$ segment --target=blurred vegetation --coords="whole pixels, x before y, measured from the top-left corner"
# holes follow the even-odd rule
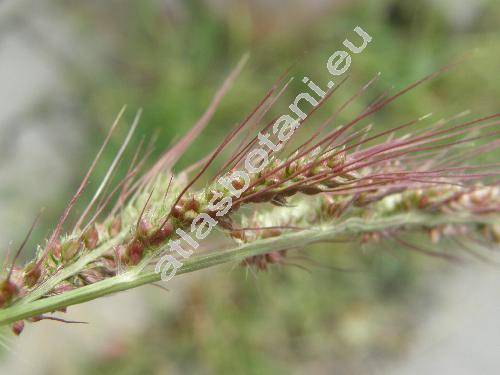
[[[373,363],[391,358],[404,348],[411,334],[412,323],[402,302],[414,279],[408,262],[388,256],[382,252],[353,261],[352,257],[359,258],[352,250],[337,248],[326,249],[313,257],[323,264],[334,266],[333,261],[349,268],[348,272],[325,266],[311,266],[311,273],[290,265],[273,269],[266,274],[244,276],[244,271],[237,269],[229,273],[229,267],[223,267],[194,279],[185,290],[175,314],[161,314],[147,324],[147,329],[139,335],[131,337],[125,334],[116,340],[98,361],[89,360],[83,372],[110,374],[171,373],[202,373],[247,374],[279,373],[317,371],[321,373],[344,373],[365,368],[358,362]],[[168,303],[168,293],[162,301]]]
[[[471,19],[460,23],[454,18],[454,9],[432,5],[433,1],[332,1],[325,6],[306,2],[273,2],[227,1],[219,6],[199,1],[54,1],[53,5],[89,51],[92,65],[64,56],[64,51],[53,51],[54,61],[61,66],[72,85],[72,100],[77,104],[76,115],[89,125],[90,139],[99,140],[123,104],[128,104],[128,122],[136,108],[145,108],[136,144],[142,136],[149,138],[159,131],[154,153],[158,155],[195,122],[230,69],[246,51],[251,51],[251,61],[222,104],[212,123],[181,161],[180,168],[199,159],[215,146],[231,127],[246,115],[279,75],[295,62],[291,75],[298,77],[307,75],[317,82],[327,82],[326,60],[358,24],[373,36],[373,41],[362,54],[353,57],[350,81],[318,116],[323,116],[378,72],[382,73],[379,83],[339,119],[340,124],[369,103],[374,97],[391,87],[400,88],[468,53],[473,53],[472,57],[450,72],[408,94],[373,117],[375,128],[380,129],[432,112],[437,120],[470,109],[476,114],[487,114],[497,110],[500,87],[494,77],[498,73],[500,8],[494,0],[471,5]],[[284,373],[292,367],[298,372],[339,373],[362,370],[362,361],[374,361],[400,353],[413,333],[412,315],[424,264],[403,251],[395,255],[387,249],[329,244],[309,253],[322,267],[297,260],[311,269],[311,273],[289,265],[255,277],[239,269],[215,272],[194,277],[175,313],[160,314],[148,324],[147,330],[136,337],[118,337],[114,346],[100,357],[83,359],[81,373],[123,374],[172,373]],[[302,86],[297,78],[273,112],[281,114]],[[110,162],[120,144],[118,138],[105,157]],[[356,272],[341,272],[327,266],[355,268]],[[97,141],[88,148],[89,159],[98,146]],[[97,173],[104,174],[106,162]]]

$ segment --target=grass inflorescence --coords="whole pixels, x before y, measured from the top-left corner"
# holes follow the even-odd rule
[[[331,241],[337,238],[364,242],[393,241],[405,248],[459,262],[460,256],[446,252],[439,245],[443,239],[452,238],[468,250],[469,244],[479,241],[485,246],[493,246],[500,241],[500,188],[498,184],[498,164],[464,164],[478,155],[497,149],[500,144],[497,136],[500,113],[464,121],[463,116],[431,123],[427,115],[377,133],[363,121],[408,91],[436,75],[431,75],[391,96],[379,96],[353,120],[330,130],[339,113],[360,95],[365,94],[373,79],[316,129],[304,144],[268,150],[269,165],[247,179],[234,177],[244,159],[256,146],[259,137],[250,137],[253,127],[259,126],[268,110],[288,86],[281,77],[250,114],[203,160],[179,173],[173,173],[173,166],[207,124],[241,68],[241,63],[224,83],[205,113],[191,131],[167,152],[147,171],[144,167],[151,148],[142,144],[131,159],[129,171],[119,184],[109,188],[109,179],[121,159],[139,121],[139,113],[104,180],[73,228],[67,228],[67,220],[75,203],[80,197],[123,112],[117,118],[77,192],[69,203],[51,236],[37,248],[34,259],[21,266],[15,263],[23,243],[10,265],[4,267],[0,290],[0,324],[14,323],[13,330],[18,335],[24,327],[23,319],[33,322],[45,319],[62,320],[46,313],[65,310],[67,306],[159,280],[151,268],[171,241],[176,241],[187,232],[194,232],[193,220],[202,215],[219,226],[233,240],[227,249],[210,249],[209,242],[203,244],[204,251],[183,264],[179,274],[230,261],[240,262],[244,266],[265,270],[273,263],[286,264],[287,252],[316,242]],[[201,178],[219,156],[233,148],[214,177],[200,186]],[[427,234],[432,248],[418,246],[405,239],[407,231]],[[240,215],[241,207],[252,205],[253,215]],[[180,248],[176,257],[186,258],[194,251]],[[264,133],[273,125],[272,121],[260,127]],[[333,95],[332,89],[318,108]],[[221,183],[221,178],[231,181],[231,185]]]

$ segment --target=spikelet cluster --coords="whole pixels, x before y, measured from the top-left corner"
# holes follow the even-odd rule
[[[375,101],[351,122],[333,130],[328,130],[332,118],[320,126],[307,142],[295,148],[284,148],[278,156],[269,151],[270,163],[258,173],[250,175],[249,181],[231,179],[233,190],[219,181],[242,167],[242,158],[256,146],[256,137],[249,140],[242,131],[257,113],[261,114],[267,99],[277,100],[281,92],[270,98],[277,89],[276,84],[253,112],[224,139],[216,150],[199,163],[178,174],[171,172],[175,163],[208,122],[210,116],[205,114],[189,133],[161,157],[149,171],[142,172],[145,158],[137,158],[144,150],[138,151],[124,180],[107,196],[100,196],[100,190],[73,228],[62,229],[71,209],[86,185],[94,164],[62,216],[52,235],[37,248],[33,260],[24,265],[7,267],[0,283],[0,308],[6,308],[43,290],[39,298],[60,294],[116,276],[125,269],[147,265],[169,241],[177,239],[179,229],[188,231],[197,215],[204,214],[215,219],[216,213],[211,207],[216,196],[218,201],[231,197],[232,204],[222,217],[217,217],[221,229],[239,243],[249,243],[316,226],[330,226],[353,217],[372,218],[389,216],[407,212],[424,212],[431,215],[463,215],[471,218],[470,224],[421,227],[436,243],[442,237],[477,232],[491,243],[499,241],[500,189],[494,178],[499,175],[497,165],[464,166],[463,162],[478,154],[497,149],[498,139],[490,140],[499,131],[464,138],[472,129],[483,130],[498,126],[499,114],[450,125],[440,122],[419,128],[419,132],[398,133],[423,122],[422,118],[379,132],[372,132],[369,126],[355,129],[363,120],[409,90],[404,90],[387,99]],[[214,178],[203,186],[196,184],[207,169],[237,138],[241,141]],[[287,249],[249,257],[242,264],[264,270],[271,264],[283,262]],[[363,233],[363,241],[377,241],[388,236],[397,236],[406,228],[402,224],[396,232]],[[474,217],[487,215],[493,218],[490,225],[475,224]],[[242,206],[253,206],[255,213],[248,217],[239,215]],[[217,95],[207,112],[211,115],[222,95]],[[469,144],[471,149],[455,151],[455,145]],[[53,288],[44,291],[44,285],[51,280],[57,280]],[[70,268],[75,270],[61,279],[60,274]],[[14,327],[15,332],[22,330],[22,321]],[[234,190],[243,189],[237,197],[232,196]],[[49,317],[33,316],[32,322]],[[227,79],[232,81],[239,68]],[[219,94],[227,90],[227,81]],[[279,207],[268,210],[269,204]],[[103,147],[110,138],[114,125]]]

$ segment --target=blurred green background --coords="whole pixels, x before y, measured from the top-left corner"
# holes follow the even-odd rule
[[[327,81],[326,61],[358,24],[374,38],[363,53],[353,56],[350,81],[318,116],[317,122],[378,72],[382,75],[375,88],[342,115],[339,125],[388,88],[400,88],[470,53],[471,57],[453,70],[408,94],[373,117],[375,128],[382,129],[433,111],[436,120],[470,109],[476,116],[498,111],[500,44],[500,7],[498,1],[429,0],[425,1],[277,1],[177,1],[41,1],[3,2],[0,6],[0,55],[3,59],[3,107],[9,108],[19,86],[32,97],[10,116],[4,116],[0,128],[0,191],[2,248],[6,248],[10,239],[19,239],[39,206],[48,208],[31,244],[41,241],[70,197],[109,126],[124,103],[128,105],[126,120],[131,121],[137,108],[145,109],[134,145],[159,134],[153,155],[157,156],[190,128],[203,112],[218,86],[245,51],[251,53],[249,64],[222,103],[212,123],[181,160],[179,169],[199,159],[215,146],[234,124],[243,118],[287,67],[295,63],[291,75],[299,78],[306,75],[318,83]],[[60,374],[165,374],[169,373],[226,374],[336,373],[343,374],[383,373],[389,362],[404,357],[418,326],[419,317],[432,303],[432,275],[449,271],[450,266],[413,256],[404,250],[360,245],[331,245],[314,247],[308,254],[322,266],[306,264],[310,272],[291,266],[272,269],[270,273],[248,274],[238,267],[227,266],[181,277],[167,294],[150,286],[130,293],[122,299],[111,298],[72,309],[68,315],[90,321],[93,328],[56,327],[51,321],[29,326],[21,338],[6,343],[3,368],[14,373],[35,373]],[[96,174],[103,176],[127,129],[122,126]],[[281,114],[302,87],[298,78],[273,110]],[[33,129],[33,141],[48,149],[45,162],[24,139],[23,129]],[[40,86],[20,85],[30,73],[51,77]],[[17,44],[25,47],[19,61],[14,59]],[[34,66],[42,61],[44,66],[39,73]]]

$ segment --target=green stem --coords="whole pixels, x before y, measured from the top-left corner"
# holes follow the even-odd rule
[[[499,218],[489,216],[473,217],[456,214],[450,215],[437,215],[417,213],[409,213],[367,220],[358,218],[352,218],[342,222],[325,225],[298,232],[288,233],[278,237],[262,240],[226,250],[212,252],[187,259],[176,274],[183,274],[229,262],[238,262],[250,256],[286,249],[292,247],[302,247],[319,242],[329,241],[344,235],[355,234],[398,228],[413,229],[424,227],[433,227],[445,224],[490,224]],[[58,295],[46,298],[39,298],[43,295],[37,290],[37,294],[27,296],[13,305],[0,311],[0,325],[5,325],[20,320],[54,311],[58,309],[86,302],[103,296],[130,289],[160,280],[160,275],[154,272],[139,272],[136,268],[108,279]],[[75,269],[65,270],[63,276],[59,275],[58,280],[62,281],[61,277],[76,272],[76,266]],[[51,281],[43,290],[46,290],[55,283]]]

